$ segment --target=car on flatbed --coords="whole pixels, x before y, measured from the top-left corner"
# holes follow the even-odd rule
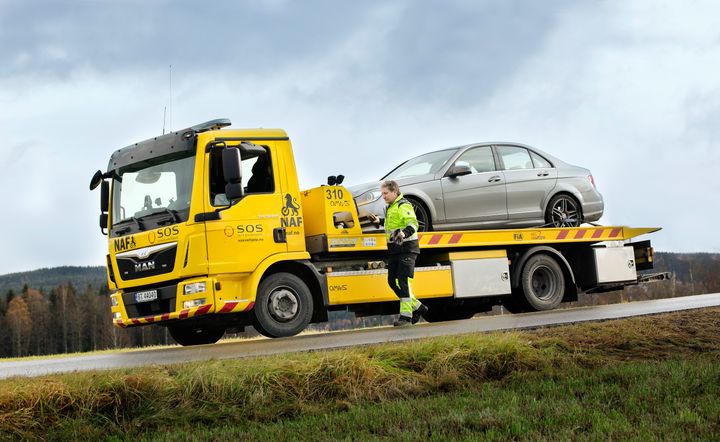
[[[576,227],[584,223],[598,221],[603,214],[604,204],[602,196],[597,189],[590,170],[569,164],[539,149],[518,143],[492,142],[472,144],[430,152],[404,162],[392,170],[380,180],[396,180],[404,195],[415,207],[421,230],[493,229],[502,228],[544,226],[555,227]],[[374,230],[367,217],[371,213],[382,216],[386,206],[380,196],[379,181],[349,187],[357,205],[364,231]]]

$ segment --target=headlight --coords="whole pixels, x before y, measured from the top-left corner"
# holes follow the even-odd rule
[[[378,200],[383,194],[378,190],[369,190],[356,197],[355,200],[358,206],[369,204],[374,202]]]
[[[184,294],[186,295],[190,295],[198,293],[202,293],[206,291],[206,283],[204,282],[196,282],[198,283],[193,283],[185,285],[184,290]]]
[[[202,299],[197,299],[183,302],[183,309],[187,309],[204,305],[206,300],[204,298]]]
[[[121,313],[119,312],[115,312],[113,316],[115,320],[119,320],[122,319]]]
[[[111,300],[111,303],[112,307],[117,307],[119,304],[117,297],[117,295],[112,295],[110,296]]]

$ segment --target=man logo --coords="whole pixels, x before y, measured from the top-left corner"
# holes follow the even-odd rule
[[[155,269],[155,262],[156,261],[153,260],[142,263],[138,263],[134,265],[135,272],[143,272],[153,270]]]

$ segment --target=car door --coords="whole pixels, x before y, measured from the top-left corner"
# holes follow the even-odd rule
[[[507,219],[506,195],[504,174],[496,166],[491,146],[481,146],[467,149],[454,161],[453,166],[460,165],[469,166],[472,174],[454,177],[446,176],[441,179],[441,183],[447,223],[481,223],[492,224],[496,222],[501,222]]]
[[[508,220],[544,220],[544,202],[546,198],[556,185],[557,177],[557,171],[550,162],[536,153],[524,147],[507,145],[499,145],[495,147],[504,171],[506,183]]]

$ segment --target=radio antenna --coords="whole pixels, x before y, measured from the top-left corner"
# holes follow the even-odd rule
[[[169,101],[169,131],[172,132],[172,65],[170,65],[169,68],[169,92],[170,96]]]
[[[166,125],[166,118],[167,110],[167,106],[164,107],[163,120],[163,125],[162,134],[164,135],[166,131],[165,129]]]

